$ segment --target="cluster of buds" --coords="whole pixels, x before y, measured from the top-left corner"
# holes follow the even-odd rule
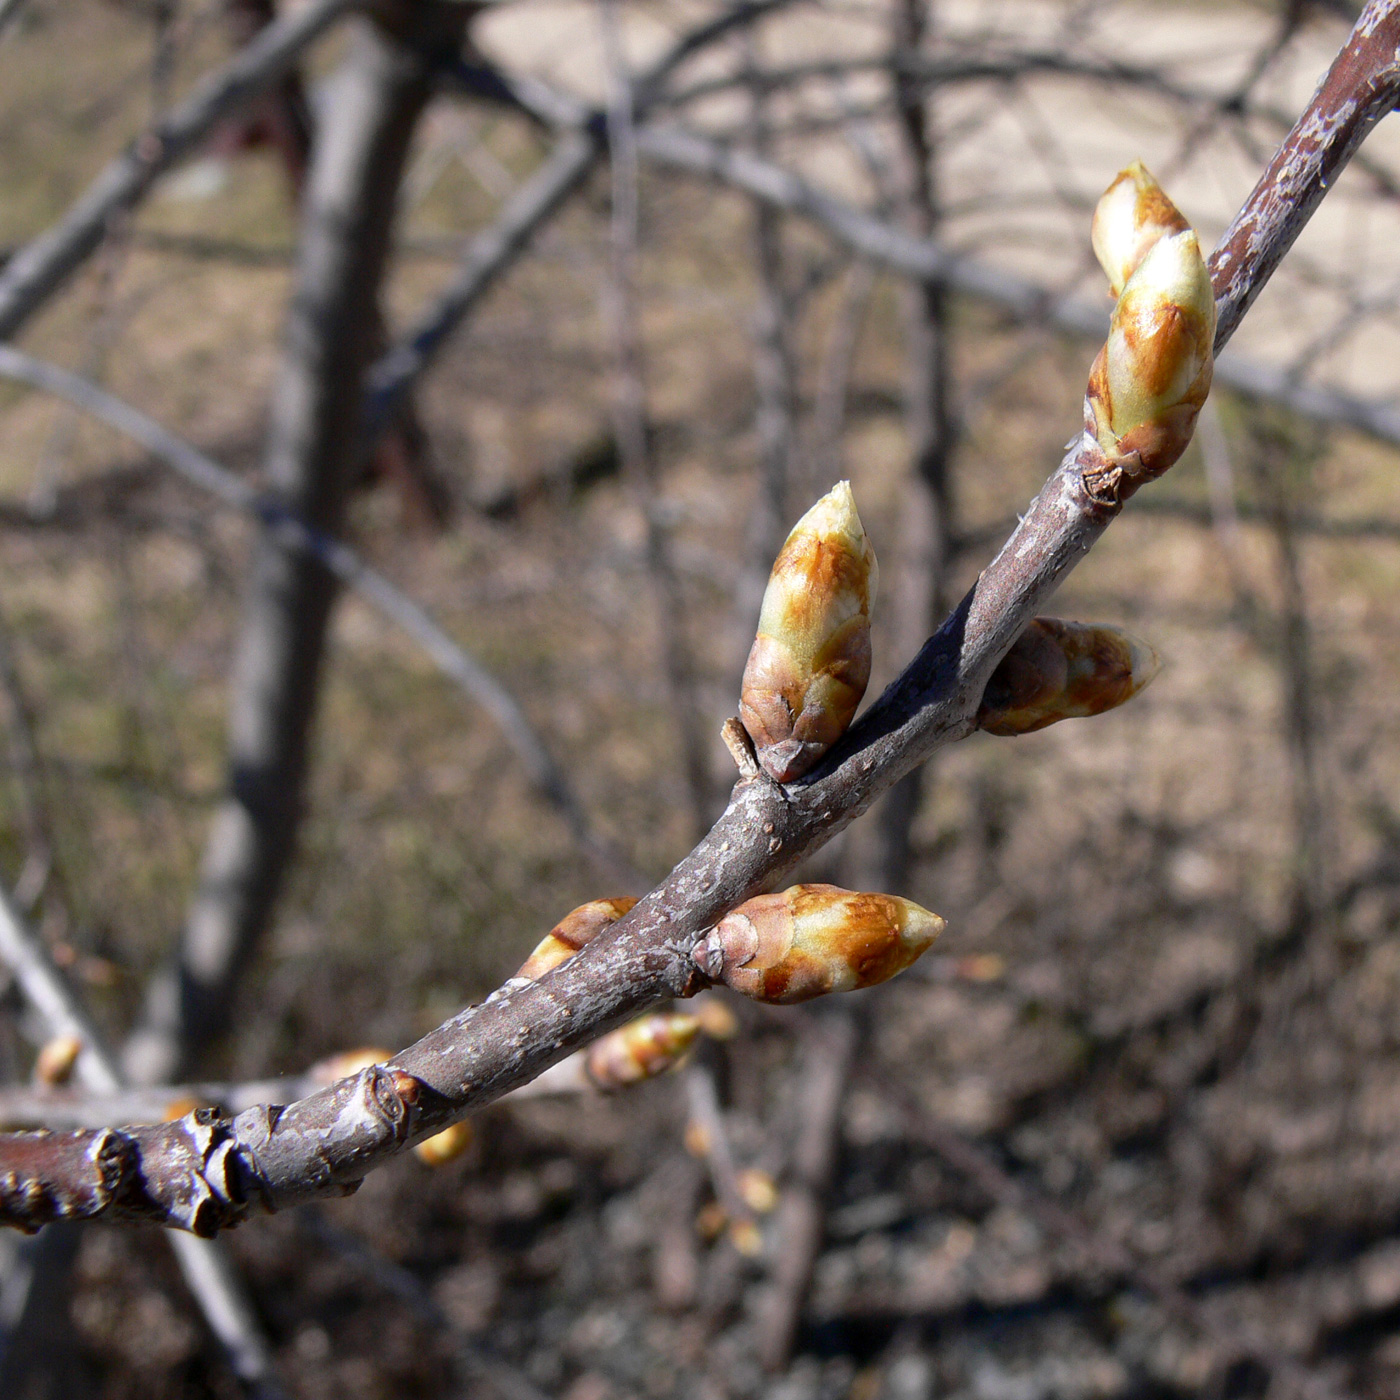
[[[1153,648],[1113,626],[1072,623],[1050,618],[1037,618],[1021,633],[988,682],[977,717],[978,727],[989,733],[1005,737],[1029,733],[1065,719],[1097,715],[1127,702],[1153,679],[1161,663]]]
[[[825,884],[807,884],[750,899],[725,916],[697,945],[693,957],[702,974],[758,1001],[782,1004],[799,1002],[828,993],[855,990],[883,982],[913,963],[944,929],[944,919],[905,899],[883,894],[855,893]]]
[[[778,782],[794,781],[812,768],[849,726],[868,684],[871,667],[870,616],[878,581],[876,557],[859,518],[849,483],[843,480],[811,507],[792,530],[777,557],[764,594],[757,633],[743,674],[740,714],[764,770]]]
[[[1086,405],[1093,433],[1113,475],[1113,494],[1118,501],[1171,466],[1186,448],[1211,383],[1216,315],[1213,289],[1197,236],[1148,171],[1138,161],[1121,173],[1098,202],[1092,228],[1093,247],[1117,298],[1108,338],[1091,371]]]

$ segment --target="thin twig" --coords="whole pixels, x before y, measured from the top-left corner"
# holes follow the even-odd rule
[[[636,889],[645,883],[620,854],[594,836],[582,804],[510,692],[418,605],[346,545],[306,524],[272,496],[263,493],[133,407],[77,375],[0,344],[0,375],[61,397],[133,439],[192,484],[260,522],[277,544],[315,557],[342,582],[425,649],[440,670],[493,718],[536,789],[561,812],[584,853],[609,877]]]
[[[1036,283],[954,252],[935,239],[921,239],[820,190],[792,172],[752,154],[675,126],[643,126],[636,132],[639,156],[710,178],[814,222],[849,249],[892,271],[1002,308],[1020,323],[1046,325],[1088,340],[1101,340],[1107,329],[1109,314],[1101,302],[1052,293]],[[1214,384],[1265,402],[1275,403],[1312,420],[1354,428],[1385,442],[1400,444],[1400,408],[1386,401],[1364,399],[1319,385],[1300,384],[1289,369],[1225,353],[1216,364]]]
[[[12,339],[26,322],[101,243],[113,217],[132,207],[168,169],[202,142],[225,117],[280,79],[306,48],[332,24],[364,0],[312,0],[267,27],[224,66],[204,78],[187,99],[163,121],[139,137],[126,152],[109,163],[57,224],[15,253],[0,272],[0,340]]]

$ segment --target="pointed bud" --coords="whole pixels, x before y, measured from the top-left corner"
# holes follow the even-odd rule
[[[603,1089],[623,1088],[664,1073],[678,1066],[693,1044],[700,1030],[699,1019],[686,1013],[668,1012],[645,1015],[599,1039],[587,1050],[585,1063],[587,1074],[596,1086]]]
[[[34,1068],[35,1078],[39,1084],[52,1087],[66,1084],[71,1078],[83,1048],[83,1041],[79,1036],[70,1034],[55,1037],[45,1042],[38,1054]]]
[[[591,901],[574,909],[559,922],[536,947],[514,976],[534,981],[570,958],[595,937],[630,910],[639,901],[632,897],[617,897]]]
[[[827,884],[807,884],[750,899],[726,916],[697,944],[693,958],[703,974],[757,1000],[772,1003],[794,1003],[831,992],[855,990],[887,980],[916,960],[945,927],[943,918],[897,896],[849,892]]]
[[[425,1166],[434,1167],[445,1165],[463,1154],[473,1142],[475,1135],[471,1122],[460,1120],[438,1133],[416,1144],[413,1149],[414,1153]]]
[[[848,481],[840,482],[798,521],[779,553],[765,591],[757,633],[743,676],[740,713],[764,769],[779,782],[791,781],[811,769],[848,727],[868,683],[871,665],[870,616],[879,577],[875,555],[861,523]]]
[[[1184,451],[1211,383],[1216,316],[1213,289],[1195,232],[1189,231],[1159,239],[1127,282],[1114,310],[1108,339],[1091,371],[1088,393],[1100,448],[1115,465],[1134,459],[1130,475],[1135,485],[1163,473]]]
[[[1154,649],[1114,626],[1075,624],[1051,618],[1037,618],[1027,627],[992,674],[978,714],[978,727],[994,735],[1011,736],[1032,732],[1064,719],[1092,716],[1122,705],[1146,687],[1161,666]]]
[[[1098,202],[1093,218],[1091,236],[1093,249],[1117,297],[1149,251],[1161,238],[1187,231],[1190,227],[1181,213],[1140,161],[1136,161],[1120,173]]]

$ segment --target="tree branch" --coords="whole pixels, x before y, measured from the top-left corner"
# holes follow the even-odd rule
[[[15,253],[0,273],[0,340],[12,339],[27,321],[100,244],[113,217],[132,207],[166,171],[201,143],[226,116],[280,80],[307,47],[333,23],[364,0],[313,0],[264,29],[223,67],[205,77],[181,105],[108,164],[59,222]]]
[[[76,1134],[16,1134],[0,1139],[0,1221],[27,1228],[61,1217],[156,1220],[208,1234],[258,1212],[352,1190],[368,1171],[410,1144],[527,1081],[574,1049],[663,997],[690,994],[704,984],[691,955],[697,937],[740,901],[767,888],[864,811],[877,796],[940,747],[972,733],[978,706],[992,670],[1020,632],[1121,510],[1127,487],[1114,480],[1091,432],[1083,431],[1007,542],[936,635],[809,777],[785,788],[760,778],[738,783],[725,814],[660,887],[576,956],[533,983],[514,979],[395,1057],[289,1106],[260,1106],[231,1118],[200,1112],[158,1127]],[[1229,230],[1212,269],[1222,317],[1215,347],[1223,347],[1241,316],[1363,135],[1400,92],[1400,0],[1372,0],[1316,96]],[[1282,203],[1274,182],[1284,182],[1292,199]]]

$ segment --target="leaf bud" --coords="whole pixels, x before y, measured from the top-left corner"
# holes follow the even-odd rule
[[[1110,283],[1113,295],[1117,297],[1149,251],[1161,238],[1188,231],[1187,221],[1141,161],[1135,161],[1120,173],[1098,202],[1092,221],[1091,240],[1094,252]]]
[[[84,1047],[84,1041],[77,1035],[67,1034],[54,1037],[44,1043],[38,1053],[34,1068],[35,1078],[39,1084],[51,1087],[63,1085],[69,1082]]]
[[[757,1001],[784,1004],[798,1002],[831,992],[854,990],[883,982],[914,962],[944,929],[944,919],[905,899],[891,895],[851,892],[826,884],[807,884],[750,899],[723,918],[697,945],[693,957],[702,973]]]
[[[692,1046],[701,1028],[699,1019],[686,1013],[664,1012],[644,1015],[602,1037],[587,1050],[585,1064],[588,1076],[598,1088],[619,1089],[655,1077],[676,1067]]]
[[[463,1154],[473,1142],[475,1134],[472,1124],[467,1120],[460,1120],[440,1132],[417,1143],[412,1150],[420,1161],[428,1167],[437,1167],[445,1165]]]
[[[778,1202],[778,1188],[772,1176],[759,1168],[745,1168],[736,1174],[735,1185],[739,1195],[749,1209],[759,1214],[771,1214]]]
[[[798,521],[778,554],[765,590],[757,632],[743,675],[740,712],[764,770],[779,782],[789,782],[810,770],[849,726],[868,683],[871,666],[870,615],[879,579],[875,554],[861,523],[849,484],[841,480]]]
[[[1093,716],[1122,705],[1146,687],[1161,666],[1154,649],[1116,627],[1073,623],[1051,618],[1036,618],[1029,624],[991,675],[977,717],[978,727],[993,735],[1012,736],[1033,732],[1064,719]]]
[[[624,896],[594,900],[577,907],[564,917],[535,948],[515,975],[519,979],[535,980],[572,957],[584,946],[627,912],[638,902],[636,898]]]
[[[1213,289],[1195,232],[1189,230],[1159,239],[1131,275],[1114,309],[1108,338],[1091,371],[1088,393],[1098,444],[1112,464],[1125,466],[1131,458],[1134,484],[1157,477],[1176,461],[1189,443],[1196,416],[1211,386],[1216,318]]]

